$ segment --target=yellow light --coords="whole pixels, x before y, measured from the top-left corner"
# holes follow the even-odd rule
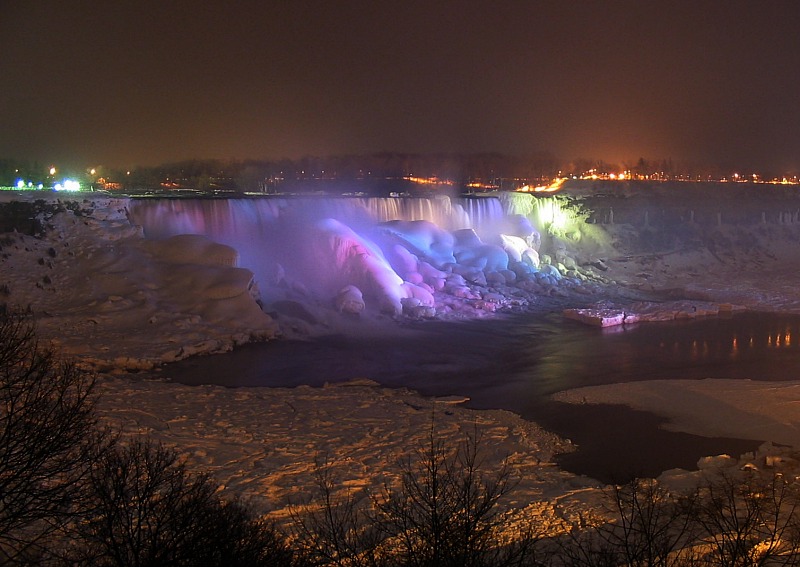
[[[529,191],[538,192],[554,192],[559,191],[566,180],[566,178],[556,178],[550,185],[544,186],[537,186],[532,188],[528,185],[524,186],[519,190],[529,192]]]
[[[569,221],[569,216],[561,207],[559,203],[554,199],[547,199],[542,201],[538,205],[538,212],[539,222],[541,226],[545,226],[549,231],[560,232],[566,228]]]
[[[49,174],[51,175],[55,175],[56,171],[56,168],[51,166],[51,168],[49,170]]]
[[[403,178],[416,184],[429,185],[437,184],[440,185],[453,185],[455,182],[448,180],[441,180],[437,177],[430,177],[426,178],[414,176],[407,176]]]

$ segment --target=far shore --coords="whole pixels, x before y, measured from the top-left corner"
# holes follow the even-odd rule
[[[635,409],[650,412],[669,419],[662,427],[671,430],[711,437],[715,436],[768,441],[800,448],[800,381],[782,382],[714,379],[698,380],[685,380],[675,379],[637,382],[580,388],[558,393],[553,399],[572,404],[623,404]]]

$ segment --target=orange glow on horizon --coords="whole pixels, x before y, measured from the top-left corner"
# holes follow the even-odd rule
[[[426,177],[406,176],[402,179],[418,184],[427,185],[447,185],[452,186],[455,182],[448,180],[441,180],[437,177]]]
[[[559,191],[564,183],[568,179],[562,177],[554,180],[550,185],[544,186],[538,186],[532,187],[529,185],[525,185],[519,188],[517,191],[522,192],[545,192],[550,193]]]

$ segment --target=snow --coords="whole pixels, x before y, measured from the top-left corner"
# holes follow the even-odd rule
[[[659,322],[676,320],[693,319],[700,317],[727,315],[746,310],[743,306],[724,303],[719,304],[706,301],[672,301],[665,303],[637,302],[622,306],[614,306],[611,302],[603,301],[590,308],[568,308],[563,311],[564,317],[594,326],[609,327],[648,322]]]
[[[523,508],[536,501],[549,501],[556,497],[569,501],[570,494],[587,490],[595,484],[562,471],[551,461],[555,451],[570,451],[569,443],[504,410],[477,412],[460,407],[458,398],[427,399],[405,389],[386,389],[365,379],[321,388],[226,388],[211,386],[189,387],[155,381],[139,381],[118,377],[102,381],[100,413],[105,421],[128,432],[145,433],[177,449],[195,465],[211,472],[221,485],[252,500],[261,510],[274,512],[277,518],[286,513],[287,501],[299,502],[313,485],[315,467],[324,461],[332,466],[339,490],[380,489],[384,482],[392,484],[398,473],[397,464],[410,448],[424,447],[433,424],[437,438],[452,448],[462,442],[466,435],[477,433],[484,441],[487,463],[498,463],[506,458],[520,481],[508,506]]]
[[[520,483],[506,507],[537,515],[557,530],[593,508],[599,495],[589,497],[597,483],[560,470],[553,462],[553,454],[571,450],[570,443],[504,410],[478,412],[460,407],[461,397],[432,400],[409,391],[384,389],[366,380],[323,388],[300,387],[296,389],[192,387],[147,378],[156,366],[193,355],[222,352],[245,342],[313,332],[338,325],[368,333],[395,322],[359,307],[360,292],[392,302],[393,316],[399,309],[412,316],[434,316],[434,290],[451,277],[486,304],[500,299],[431,264],[449,258],[446,233],[429,224],[416,224],[412,233],[428,232],[424,260],[406,254],[410,266],[423,277],[421,282],[403,281],[387,263],[381,251],[342,223],[324,219],[305,242],[313,245],[304,257],[317,256],[319,277],[349,276],[337,281],[342,314],[309,300],[308,292],[287,291],[286,299],[271,302],[267,309],[283,321],[281,326],[258,306],[260,284],[242,264],[239,250],[195,233],[148,240],[128,218],[129,200],[100,194],[69,204],[64,196],[0,194],[0,200],[46,200],[53,214],[44,214],[45,233],[36,237],[14,232],[2,234],[0,285],[4,286],[3,301],[33,311],[41,340],[99,373],[100,419],[127,433],[146,433],[178,450],[194,468],[211,473],[230,492],[252,499],[257,510],[284,519],[290,502],[306,495],[318,461],[331,462],[342,479],[342,490],[377,489],[398,476],[401,456],[425,443],[433,418],[437,437],[452,447],[476,430],[486,441],[490,469],[508,459]],[[489,315],[484,306],[438,292],[443,313]],[[263,286],[287,290],[279,268]]]
[[[695,380],[681,380],[677,379],[636,382],[581,388],[558,393],[553,398],[567,403],[624,404],[634,408],[659,414],[669,419],[666,429],[706,436],[728,437],[772,442],[800,448],[800,381],[781,382],[715,379]]]
[[[148,238],[159,240],[179,233],[200,234],[235,248],[240,253],[240,266],[253,270],[263,302],[269,312],[288,301],[301,303],[309,313],[321,308],[341,310],[336,304],[342,289],[352,286],[361,293],[365,308],[359,312],[362,317],[383,313],[395,318],[402,315],[425,318],[450,315],[455,309],[470,318],[474,309],[495,303],[483,301],[483,295],[496,293],[495,286],[509,284],[537,273],[541,261],[533,246],[541,245],[541,234],[520,214],[504,212],[498,199],[471,199],[458,206],[450,198],[416,199],[414,207],[406,200],[386,199],[266,199],[197,200],[178,202],[171,200],[139,200],[129,203],[132,222],[141,224]],[[522,294],[526,301],[535,299],[538,292],[552,292],[567,267],[543,266],[543,287],[531,282]],[[604,282],[603,278],[568,261],[570,271],[567,286],[582,287]],[[330,333],[331,317],[320,316],[325,325],[316,329],[305,321],[293,325],[286,321],[279,321],[288,332]],[[508,230],[519,248],[516,260],[503,249],[503,235],[486,227]],[[409,218],[391,218],[401,210]],[[451,297],[473,301],[450,302]]]
[[[348,313],[355,315],[359,314],[364,310],[365,306],[363,295],[359,289],[352,285],[347,285],[340,290],[336,297],[335,303],[336,307],[339,312]]]
[[[290,497],[297,496],[312,475],[315,459],[332,459],[344,479],[342,487],[378,486],[396,472],[397,457],[425,440],[433,415],[437,432],[449,446],[475,424],[489,441],[491,463],[508,456],[522,479],[511,505],[551,517],[554,527],[598,503],[597,483],[561,471],[551,463],[554,452],[569,450],[571,444],[508,412],[467,410],[451,400],[430,400],[409,391],[389,390],[364,381],[319,389],[191,387],[113,374],[150,368],[196,354],[223,352],[245,342],[340,330],[370,333],[407,316],[447,319],[491,317],[499,310],[546,312],[567,307],[567,314],[596,324],[707,316],[742,308],[800,313],[795,277],[800,266],[800,223],[785,211],[798,204],[788,198],[765,199],[760,193],[725,201],[714,190],[688,198],[680,189],[666,188],[604,202],[576,189],[571,197],[535,200],[524,194],[499,197],[509,215],[498,217],[498,200],[462,206],[441,199],[405,205],[407,218],[367,225],[341,214],[279,221],[289,205],[280,202],[143,204],[107,195],[81,196],[66,208],[67,196],[0,193],[0,201],[43,199],[60,213],[45,216],[46,232],[40,238],[12,232],[0,235],[0,300],[33,311],[41,338],[100,373],[101,414],[108,423],[128,431],[147,432],[183,453],[193,466],[212,472],[222,485],[257,501],[262,510],[281,516]],[[800,446],[800,375],[797,383],[694,381],[641,382],[559,393],[559,399],[576,403],[622,403],[668,416],[671,428],[703,435],[749,438]],[[359,202],[366,211],[396,214],[393,202]],[[500,228],[493,234],[467,221],[478,216]],[[273,235],[282,255],[264,249],[264,234]],[[146,239],[130,215],[157,229]],[[766,447],[762,461],[791,458]],[[684,212],[667,219],[669,198]],[[733,216],[755,208],[755,220]],[[739,458],[704,461],[706,468]],[[686,475],[672,471],[668,476],[677,482]],[[158,224],[172,217],[172,227]]]
[[[3,236],[0,283],[8,290],[3,302],[22,308],[29,308],[35,313],[40,336],[55,345],[66,355],[78,358],[83,364],[99,370],[147,369],[199,353],[223,352],[246,342],[274,338],[279,331],[275,322],[259,308],[253,296],[257,293],[252,272],[235,266],[237,251],[199,236],[181,236],[158,242],[144,240],[139,228],[131,225],[126,216],[127,200],[101,196],[81,205],[88,211],[77,215],[67,209],[47,220],[47,235],[41,239],[15,232]],[[55,206],[60,204],[52,196],[45,194]]]

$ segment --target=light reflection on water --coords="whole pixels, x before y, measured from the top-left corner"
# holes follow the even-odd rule
[[[620,480],[631,474],[654,474],[672,467],[692,468],[700,456],[725,452],[737,454],[754,449],[758,443],[729,440],[714,440],[660,431],[656,417],[617,406],[594,408],[561,405],[548,400],[549,394],[574,387],[657,379],[745,378],[755,380],[790,380],[800,378],[800,318],[786,315],[745,313],[734,316],[600,329],[563,319],[560,315],[518,317],[466,323],[425,323],[392,335],[363,337],[333,336],[310,342],[284,341],[248,346],[232,353],[185,361],[164,368],[163,376],[187,384],[213,383],[228,386],[277,386],[315,385],[367,377],[389,387],[410,387],[426,395],[469,395],[469,406],[480,409],[501,408],[516,412],[578,442],[582,450],[561,460],[564,467],[605,480]]]

